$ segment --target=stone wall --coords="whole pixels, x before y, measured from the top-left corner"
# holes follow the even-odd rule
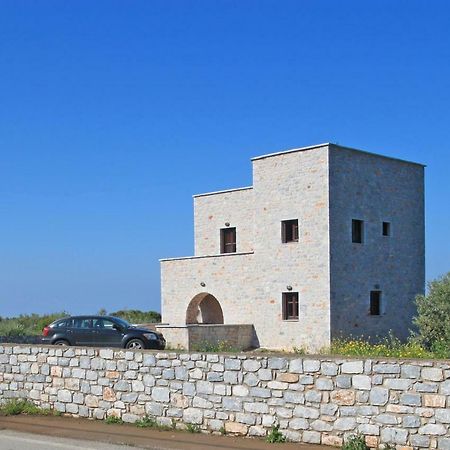
[[[230,325],[216,324],[208,325],[206,324],[198,325],[174,326],[162,324],[156,327],[165,337],[168,347],[173,349],[188,350],[197,349],[206,343],[214,345],[224,342],[234,350],[246,350],[258,347],[255,331],[253,325]]]
[[[354,360],[329,358],[179,353],[163,353],[87,348],[73,348],[2,345],[0,349],[0,402],[12,398],[28,398],[43,407],[51,407],[68,414],[99,419],[114,415],[132,423],[146,414],[156,418],[159,423],[184,428],[187,423],[198,424],[203,431],[255,436],[264,436],[276,422],[289,440],[339,446],[343,438],[355,432],[363,433],[371,446],[386,443],[396,444],[398,449],[427,448],[450,449],[450,362],[441,361]]]

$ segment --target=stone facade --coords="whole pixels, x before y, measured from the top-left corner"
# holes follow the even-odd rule
[[[43,408],[52,408],[69,415],[99,419],[114,415],[128,422],[134,422],[145,415],[155,418],[159,424],[184,428],[189,423],[198,425],[202,431],[262,437],[277,423],[290,441],[340,445],[343,439],[356,432],[364,434],[371,448],[383,443],[395,444],[399,450],[422,448],[450,449],[450,363],[446,361],[371,360],[343,359],[310,356],[302,357],[183,353],[164,353],[103,349],[0,345],[0,403],[12,398],[27,398]]]
[[[329,345],[331,337],[342,335],[384,335],[391,329],[400,337],[406,337],[414,311],[414,296],[424,291],[424,228],[423,165],[328,144],[253,158],[253,187],[194,196],[195,240],[195,257],[161,260],[163,322],[177,329],[188,324],[187,311],[193,302],[201,310],[203,297],[215,298],[223,311],[223,324],[254,324],[259,346],[275,349],[306,347],[313,350]],[[298,292],[299,300],[298,320],[287,320],[283,313],[283,293]],[[220,254],[220,229],[236,228],[236,253]],[[299,232],[298,242],[281,243],[281,222],[298,218]],[[364,220],[364,240],[362,244],[354,244],[351,237],[352,219]],[[381,291],[381,315],[369,315],[369,299],[371,290]],[[182,345],[168,327],[165,334],[170,345]],[[390,222],[390,236],[382,236],[382,222]]]

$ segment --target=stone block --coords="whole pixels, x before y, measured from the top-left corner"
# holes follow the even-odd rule
[[[442,395],[425,394],[424,396],[423,394],[423,405],[426,407],[440,408],[444,408],[446,404],[446,396]]]
[[[277,381],[287,383],[297,383],[299,379],[299,375],[298,374],[290,373],[279,373],[276,379]]]
[[[251,359],[248,359],[243,362],[243,370],[249,372],[254,372],[258,371],[261,367],[261,365],[260,361]]]
[[[422,378],[423,380],[436,381],[442,381],[444,380],[443,373],[442,369],[438,368],[432,368],[426,367],[422,369]]]
[[[438,441],[438,449],[441,450],[450,450],[450,437],[446,437],[448,438],[439,438]]]
[[[420,375],[421,369],[419,366],[406,364],[401,366],[401,378],[419,379]]]
[[[164,387],[154,387],[152,390],[151,395],[152,399],[157,402],[169,402],[170,393],[168,388]]]
[[[295,407],[293,412],[294,416],[298,417],[311,419],[315,419],[319,418],[319,410],[315,408],[305,406],[301,405],[299,405]]]
[[[413,406],[421,406],[421,396],[418,394],[401,394],[400,397],[400,402],[402,405]]]
[[[235,422],[226,422],[225,425],[225,429],[226,433],[241,435],[246,435],[248,430],[248,426],[247,425]]]
[[[373,387],[370,392],[369,400],[371,405],[378,405],[382,406],[386,404],[388,400],[389,396],[389,392],[387,389],[379,387]]]
[[[347,417],[345,418],[339,418],[334,422],[333,427],[335,430],[342,431],[347,431],[354,430],[356,426],[356,419],[353,417]]]
[[[430,440],[429,436],[422,435],[418,434],[414,434],[410,436],[410,442],[413,447],[420,448],[429,448],[430,444]]]
[[[302,435],[302,442],[314,444],[320,444],[321,440],[321,435],[319,432],[313,431],[304,431]]]
[[[318,360],[305,359],[304,361],[303,359],[303,368],[304,372],[309,373],[318,372],[320,369],[321,362]]]
[[[436,436],[445,435],[447,431],[447,428],[442,424],[437,424],[429,423],[419,428],[419,434]]]
[[[366,375],[354,375],[352,378],[352,385],[354,389],[366,390],[370,390],[371,388],[371,377],[370,377]]]
[[[341,389],[346,389],[351,388],[352,384],[352,377],[348,375],[338,375],[336,378],[336,386]]]
[[[356,396],[355,391],[351,390],[336,390],[331,393],[331,398],[332,402],[337,404],[338,405],[354,405]]]
[[[364,369],[364,366],[363,361],[348,361],[350,362],[346,362],[341,365],[341,373],[344,374],[359,374],[363,373]]]
[[[183,421],[186,423],[193,424],[197,424],[199,425],[203,423],[203,412],[201,409],[195,408],[188,408],[183,411]]]
[[[322,375],[327,376],[336,376],[338,372],[338,366],[336,363],[332,362],[322,362],[321,365],[321,371]]]
[[[435,412],[435,417],[436,421],[437,421],[444,424],[450,424],[450,408],[445,408],[447,409],[436,409]]]
[[[401,369],[399,364],[374,364],[373,369],[374,373],[387,374],[399,374]]]
[[[301,359],[291,359],[289,363],[289,370],[291,373],[295,373],[299,374],[303,373],[303,360]]]
[[[380,428],[378,425],[368,424],[362,424],[358,426],[358,432],[364,435],[368,435],[379,436],[380,434]]]
[[[381,430],[381,440],[382,442],[398,444],[399,445],[405,445],[407,441],[408,431],[398,428],[385,428]]]

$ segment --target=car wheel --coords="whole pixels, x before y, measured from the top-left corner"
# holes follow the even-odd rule
[[[139,339],[131,339],[131,340],[127,342],[125,348],[130,349],[144,349],[144,343]]]
[[[62,346],[68,346],[70,345],[68,341],[64,340],[58,340],[54,342],[53,345]]]

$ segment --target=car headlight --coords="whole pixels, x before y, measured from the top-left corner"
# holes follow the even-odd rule
[[[155,334],[151,333],[144,333],[143,336],[150,340],[157,340],[157,336]]]

